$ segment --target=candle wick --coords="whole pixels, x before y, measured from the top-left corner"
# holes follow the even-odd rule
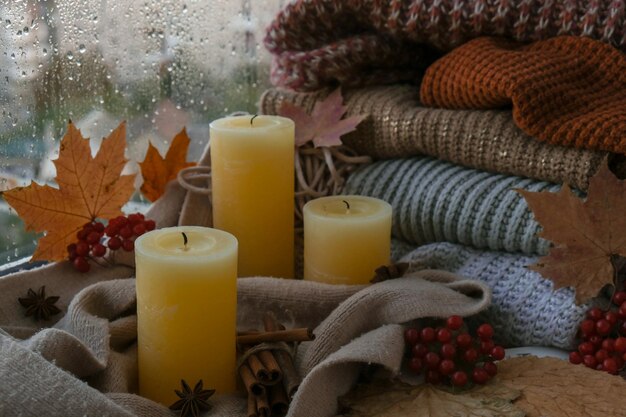
[[[350,210],[350,203],[349,205],[348,201],[344,200],[341,201],[346,205],[347,210]]]
[[[188,250],[187,246],[188,240],[187,235],[183,232],[181,232],[183,237],[184,246],[184,250]]]
[[[259,116],[256,114],[251,118],[250,123],[252,127],[253,123],[253,120],[257,117]]]

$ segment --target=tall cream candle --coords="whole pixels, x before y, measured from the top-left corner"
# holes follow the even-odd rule
[[[384,201],[369,197],[348,195],[318,198],[307,203],[303,208],[304,224],[304,279],[335,284],[367,284],[374,275],[375,268],[390,263],[390,248],[392,207]]]
[[[141,395],[168,406],[177,399],[173,389],[180,389],[180,380],[185,379],[191,386],[201,379],[207,389],[216,389],[218,393],[233,393],[236,388],[236,360],[237,240],[230,234],[219,230],[201,227],[186,226],[160,229],[144,234],[135,241],[136,270],[139,389]]]
[[[232,233],[239,240],[239,276],[269,276],[289,278],[294,276],[294,123],[290,119],[274,116],[238,116],[216,120],[210,124],[210,140],[212,175],[212,198],[214,227]]]

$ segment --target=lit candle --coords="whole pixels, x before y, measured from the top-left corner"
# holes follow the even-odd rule
[[[369,197],[349,195],[318,198],[308,202],[303,208],[304,224],[304,279],[335,284],[367,284],[373,278],[375,269],[390,262],[390,247],[392,208],[387,202]]]
[[[173,389],[180,389],[180,380],[185,379],[191,386],[201,379],[207,389],[216,389],[218,393],[230,393],[236,391],[236,361],[237,241],[235,237],[223,231],[203,227],[186,226],[160,229],[142,235],[135,242],[136,270],[139,394],[168,406],[178,399]]]
[[[276,116],[238,116],[216,120],[210,124],[210,140],[212,175],[212,198],[214,227],[232,233],[239,241],[239,276],[270,276],[288,278],[294,277],[294,124],[290,119]]]

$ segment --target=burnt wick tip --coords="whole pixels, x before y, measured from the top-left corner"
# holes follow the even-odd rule
[[[341,201],[346,205],[347,210],[350,210],[350,203],[349,205],[348,201],[344,200]]]
[[[252,127],[253,123],[253,120],[257,117],[259,116],[256,114],[251,118],[250,123]]]
[[[183,232],[181,232],[183,237],[184,246],[186,247],[188,242],[188,240],[187,235]]]

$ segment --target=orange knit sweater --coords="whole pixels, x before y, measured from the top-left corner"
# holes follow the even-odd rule
[[[521,129],[541,140],[556,144],[626,153],[626,56],[609,45],[586,38],[563,36],[526,45],[505,39],[488,37],[475,39],[452,51],[428,68],[421,84],[421,100],[426,106],[458,109],[483,109],[513,106],[514,120]]]

